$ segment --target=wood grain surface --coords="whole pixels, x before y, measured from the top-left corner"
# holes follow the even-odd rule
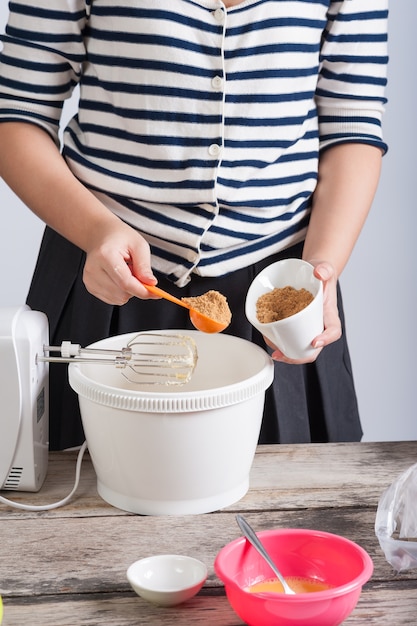
[[[278,527],[306,527],[337,533],[357,542],[368,551],[374,562],[374,574],[364,589],[356,609],[345,624],[352,625],[400,626],[417,623],[417,570],[410,570],[397,575],[385,558],[374,532],[376,510],[381,493],[406,469],[417,461],[417,442],[388,442],[380,443],[259,446],[252,469],[249,492],[239,502],[218,512],[201,515],[156,517],[133,515],[110,506],[97,495],[95,474],[88,453],[83,460],[80,485],[72,501],[64,507],[49,511],[26,512],[0,504],[0,590],[4,604],[4,626],[81,626],[88,625],[139,626],[144,625],[175,626],[236,626],[242,624],[228,604],[222,584],[215,575],[213,565],[216,554],[226,543],[241,535],[234,517],[241,511],[256,530]],[[147,603],[133,593],[126,579],[126,568],[138,558],[161,553],[188,554],[206,562],[209,572],[205,586],[195,598],[174,609],[163,609]],[[47,480],[39,493],[1,492],[12,500],[39,505],[61,500],[73,487],[77,452],[50,453]]]

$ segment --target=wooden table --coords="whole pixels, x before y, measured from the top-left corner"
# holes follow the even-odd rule
[[[4,604],[4,626],[151,626],[237,626],[242,624],[230,607],[213,569],[215,555],[223,545],[240,535],[235,519],[236,512],[242,512],[257,530],[285,526],[314,528],[341,534],[361,544],[372,556],[375,568],[373,576],[364,589],[357,607],[345,624],[352,626],[395,626],[417,624],[417,569],[396,575],[385,559],[374,532],[375,513],[381,492],[405,469],[417,462],[417,442],[387,443],[327,444],[260,446],[255,457],[249,493],[238,503],[218,512],[204,515],[151,517],[132,515],[110,506],[97,495],[94,472],[88,454],[84,458],[79,488],[72,502],[65,507],[45,512],[25,512],[0,504],[0,590]],[[131,590],[126,578],[127,567],[135,560],[152,554],[173,552],[191,555],[203,560],[209,567],[208,579],[200,594],[176,609],[154,607],[141,599]],[[59,500],[70,492],[74,479],[76,452],[51,453],[47,479],[39,494],[3,493],[13,499],[33,504],[43,504]]]

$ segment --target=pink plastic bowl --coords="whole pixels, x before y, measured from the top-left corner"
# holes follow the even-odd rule
[[[214,565],[215,573],[224,584],[227,597],[236,614],[249,626],[338,626],[347,618],[356,606],[364,583],[368,581],[373,571],[373,563],[366,551],[353,542],[340,536],[324,532],[304,529],[278,529],[257,533],[284,576],[294,576],[319,580],[332,586],[329,590],[291,595],[280,593],[252,593],[245,590],[250,586],[265,579],[275,578],[268,565],[244,537],[239,538],[226,545],[217,555]]]

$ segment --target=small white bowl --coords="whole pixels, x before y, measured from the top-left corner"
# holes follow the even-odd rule
[[[311,346],[312,340],[323,331],[323,289],[322,282],[314,276],[314,269],[312,265],[300,259],[290,258],[273,263],[262,270],[254,279],[247,293],[245,307],[246,316],[251,324],[256,328],[287,356],[292,359],[306,359],[312,357],[317,350]],[[304,288],[311,292],[313,296],[313,300],[307,307],[291,316],[274,322],[262,323],[257,319],[256,306],[259,297],[275,288],[282,288],[286,286],[290,286],[297,290]]]
[[[134,591],[141,597],[154,604],[162,606],[174,606],[182,603],[194,596],[202,587],[207,578],[207,568],[205,564],[195,558],[179,555],[157,555],[136,561],[127,569],[127,578]]]

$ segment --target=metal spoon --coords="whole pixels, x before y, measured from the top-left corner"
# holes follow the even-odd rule
[[[266,561],[267,562],[282,585],[285,594],[294,594],[296,593],[288,584],[283,576],[277,568],[270,556],[252,528],[242,515],[236,515],[236,520],[245,537]]]
[[[190,319],[195,328],[206,333],[216,333],[221,332],[226,328],[228,324],[221,323],[201,313],[182,300],[175,297],[167,292],[156,286],[146,284],[145,287],[153,294],[170,301],[189,310]]]

